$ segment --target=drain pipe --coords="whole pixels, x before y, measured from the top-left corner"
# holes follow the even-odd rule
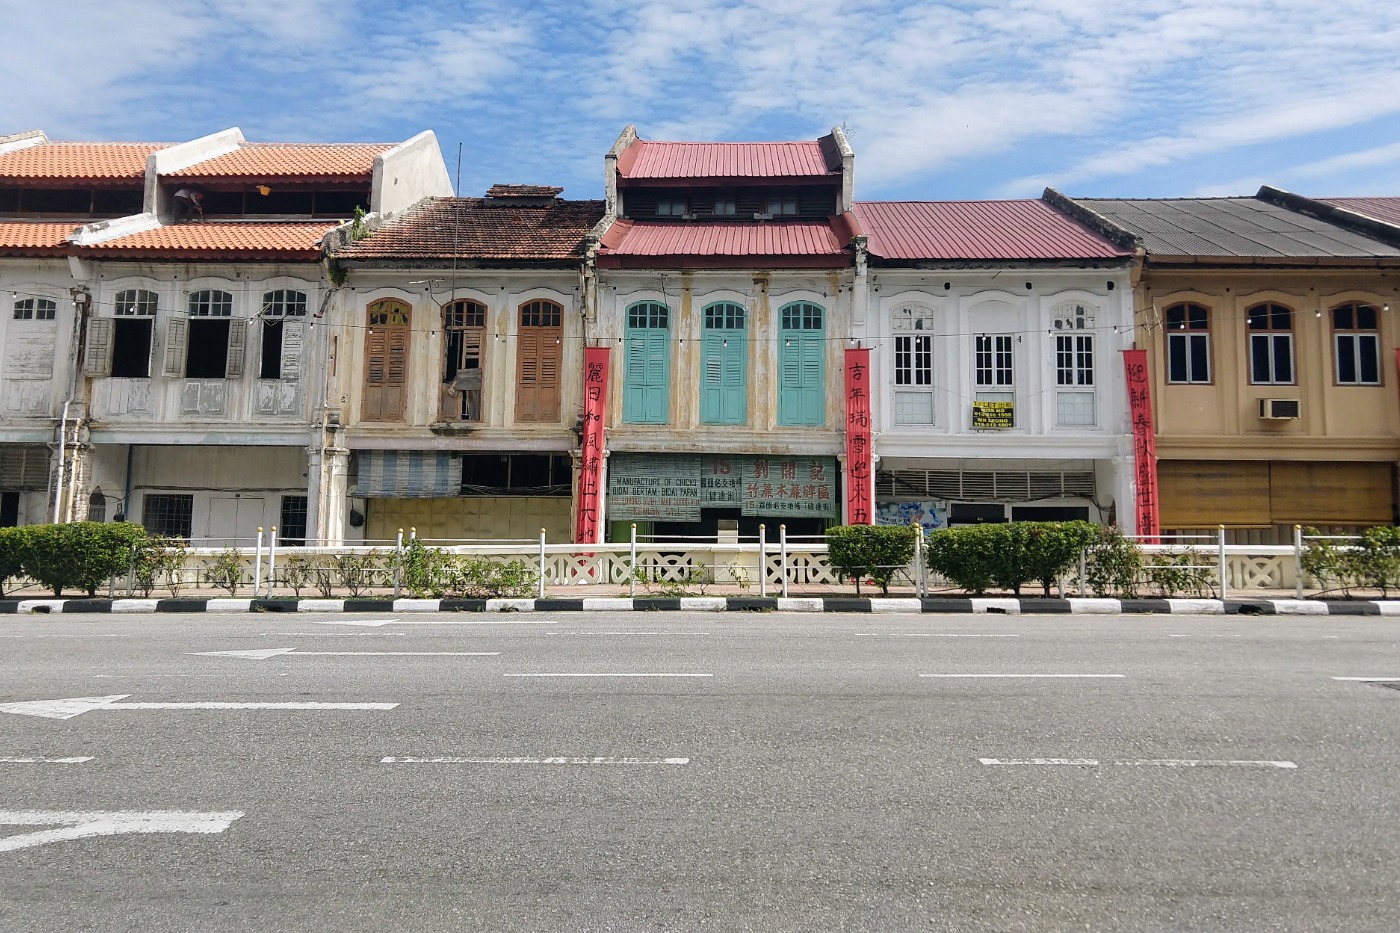
[[[52,524],[59,524],[60,508],[63,489],[64,467],[66,448],[66,426],[69,409],[72,401],[71,396],[63,405],[59,427],[59,444],[57,468],[54,479],[54,495]]]

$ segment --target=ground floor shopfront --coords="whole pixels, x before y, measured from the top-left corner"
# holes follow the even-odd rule
[[[1294,524],[1317,528],[1327,533],[1345,534],[1376,525],[1390,525],[1398,522],[1396,464],[1388,461],[1352,462],[1259,460],[1160,460],[1158,464],[1162,529],[1169,533],[1213,532],[1220,524],[1228,528],[1230,544],[1291,544]]]

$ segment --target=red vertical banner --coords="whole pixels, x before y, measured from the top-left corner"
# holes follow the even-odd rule
[[[1156,447],[1146,349],[1123,350],[1133,439],[1135,487],[1136,534],[1154,537],[1160,533]]]
[[[851,524],[873,524],[873,490],[872,435],[869,376],[869,348],[845,349],[846,441],[846,477],[847,521]]]
[[[604,449],[604,426],[609,358],[609,347],[585,347],[582,428],[580,439],[580,473],[575,536],[575,543],[601,543],[602,519],[601,513]]]

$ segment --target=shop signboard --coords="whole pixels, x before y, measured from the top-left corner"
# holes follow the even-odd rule
[[[1014,402],[1006,401],[990,401],[977,400],[973,401],[973,413],[972,428],[978,430],[1000,430],[1012,428],[1014,424]]]

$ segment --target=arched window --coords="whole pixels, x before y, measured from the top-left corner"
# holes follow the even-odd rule
[[[560,373],[562,354],[562,306],[555,301],[536,300],[520,305],[517,353],[516,422],[558,422],[560,418]]]
[[[932,424],[934,420],[933,387],[933,314],[930,309],[919,306],[906,306],[894,310],[892,322],[894,334],[894,419],[896,424]]]
[[[1057,309],[1054,320],[1056,361],[1057,409],[1057,424],[1063,426],[1091,426],[1096,423],[1095,362],[1094,310],[1084,304],[1073,303]]]
[[[1339,385],[1377,385],[1381,383],[1380,360],[1379,313],[1374,306],[1357,303],[1349,303],[1331,309],[1336,365],[1336,380]]]
[[[57,304],[53,299],[45,298],[25,298],[14,301],[13,316],[14,320],[55,320]]]
[[[701,345],[701,396],[700,419],[702,423],[739,425],[747,422],[747,347],[746,309],[741,305],[731,302],[716,302],[703,308],[703,327]]]
[[[825,422],[825,311],[821,306],[808,302],[795,302],[780,308],[778,423],[785,426],[814,426]]]
[[[1291,309],[1279,304],[1266,303],[1247,309],[1247,328],[1249,332],[1250,384],[1294,384],[1293,313]]]
[[[409,306],[400,299],[384,298],[370,303],[367,308],[367,324],[365,348],[365,373],[361,421],[401,421],[404,416],[407,387],[407,362],[411,331]]]
[[[482,363],[484,344],[486,308],[484,304],[469,300],[458,300],[443,306],[444,348],[443,388],[440,398],[441,417],[447,421],[477,421],[481,420],[482,388]]]
[[[1179,384],[1211,384],[1210,313],[1206,307],[1193,303],[1182,303],[1167,308],[1164,317],[1164,327],[1166,332],[1167,382]]]
[[[625,342],[625,368],[623,410],[623,422],[628,423],[666,424],[669,418],[670,352],[670,308],[658,302],[644,301],[628,306]]]
[[[118,291],[114,297],[112,319],[97,315],[89,321],[84,371],[86,375],[128,378],[148,378],[150,374],[154,319],[158,305],[158,296],[154,291],[133,288]]]
[[[279,289],[264,293],[260,315],[262,332],[259,377],[265,379],[297,380],[301,376],[307,296],[305,292],[289,289]]]
[[[246,333],[242,321],[232,327],[233,296],[229,292],[213,289],[190,292],[187,305],[189,320],[172,319],[167,335],[166,361],[167,375],[179,375],[180,359],[184,357],[184,377],[192,379],[220,379],[241,376]]]

